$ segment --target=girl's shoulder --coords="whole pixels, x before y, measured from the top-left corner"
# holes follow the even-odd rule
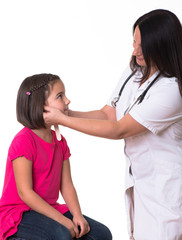
[[[33,138],[31,134],[31,130],[25,127],[17,133],[11,143],[9,148],[8,155],[10,159],[11,160],[12,160],[20,156],[24,156],[28,159],[33,159],[34,155],[35,153],[36,155],[36,146]]]
[[[13,144],[16,142],[22,142],[22,144],[28,144],[32,143],[34,138],[33,137],[32,132],[29,128],[25,127],[19,131],[14,137],[12,143]]]

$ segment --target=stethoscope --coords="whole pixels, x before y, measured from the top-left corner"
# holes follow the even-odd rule
[[[148,86],[142,93],[134,102],[127,110],[128,113],[137,103],[140,104],[143,100],[146,94],[151,87],[158,78],[160,74],[161,73],[159,73]],[[137,71],[138,70],[136,70],[132,72],[127,78],[121,88],[119,92],[118,97],[115,97],[111,102],[112,107],[116,108],[118,102],[120,98],[125,86],[127,83],[131,78]]]

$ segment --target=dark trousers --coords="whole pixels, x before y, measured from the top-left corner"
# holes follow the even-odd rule
[[[8,238],[8,240],[16,240],[14,239],[23,240],[71,240],[71,235],[69,230],[63,225],[57,222],[52,219],[45,216],[34,211],[30,211],[24,213],[21,221],[18,227],[18,231],[13,236]],[[90,232],[78,239],[83,240],[112,240],[112,236],[110,230],[104,225],[88,217],[84,216],[90,226]],[[63,215],[72,220],[72,216],[70,212],[67,212]],[[76,240],[76,238],[73,239]]]

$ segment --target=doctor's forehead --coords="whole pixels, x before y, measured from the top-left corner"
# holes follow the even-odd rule
[[[133,36],[134,42],[138,44],[141,44],[141,35],[139,27],[137,26],[135,29]]]

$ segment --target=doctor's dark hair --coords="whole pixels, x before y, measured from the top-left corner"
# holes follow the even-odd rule
[[[140,17],[134,24],[133,29],[133,34],[137,25],[140,31],[141,37],[141,45],[143,54],[147,67],[143,68],[138,65],[136,61],[136,57],[132,56],[130,63],[131,70],[139,69],[143,72],[143,76],[141,81],[145,81],[149,76],[152,65],[153,63],[163,75],[169,77],[176,77],[178,80],[179,89],[182,96],[182,26],[179,20],[175,14],[167,10],[157,9],[159,10],[154,10]]]
[[[50,89],[54,84],[56,81],[60,80],[59,76],[50,74],[38,74],[26,78],[22,83],[19,88],[17,97],[16,108],[17,119],[22,125],[31,129],[35,129],[46,128],[45,125],[43,117],[44,107],[46,100],[50,93]]]

